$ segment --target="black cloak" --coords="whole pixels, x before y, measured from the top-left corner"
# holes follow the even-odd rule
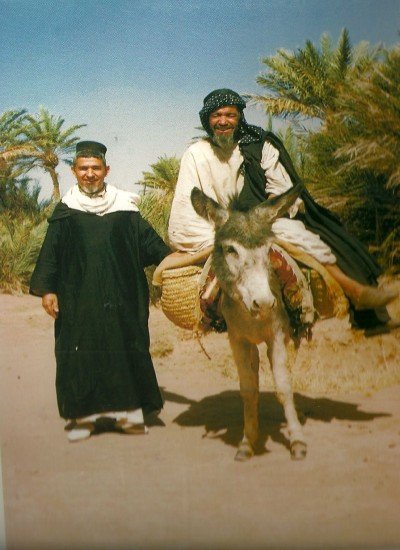
[[[369,285],[376,285],[378,277],[381,273],[381,269],[359,240],[348,233],[337,217],[327,209],[316,203],[303,185],[300,195],[305,207],[305,212],[297,214],[295,218],[300,219],[309,230],[318,234],[321,238],[331,249],[341,270],[349,276],[362,284]],[[279,151],[279,160],[286,170],[294,185],[302,183],[283,144],[273,132],[263,132],[263,139],[249,143],[239,143],[244,160],[243,166],[244,180],[244,185],[239,197],[240,208],[247,209],[266,200],[265,189],[265,173],[261,166],[262,151],[265,141],[270,143]],[[386,322],[390,319],[385,307],[372,311],[355,311],[351,305],[351,318],[354,325],[363,328],[369,328]]]
[[[149,350],[148,316],[149,312],[149,291],[143,267],[158,263],[171,251],[138,212],[118,211],[101,216],[72,209],[60,202],[49,220],[49,226],[30,284],[30,293],[40,296],[46,293],[54,293],[58,296],[60,313],[55,322],[55,350],[57,366],[56,383],[57,398],[60,415],[68,420],[97,413],[142,408],[146,413],[162,409],[162,400]]]
[[[244,159],[242,169],[244,176],[244,186],[235,205],[245,210],[266,200],[265,187],[265,173],[261,166],[262,150],[266,140],[270,143],[279,151],[279,160],[286,170],[290,177],[293,185],[302,183],[283,144],[272,132],[265,131],[260,127],[248,124],[243,113],[246,103],[238,93],[230,89],[223,88],[212,91],[204,98],[203,106],[199,114],[201,122],[208,135],[213,139],[213,133],[209,123],[209,116],[215,110],[224,106],[233,105],[237,107],[240,115],[236,136]],[[337,217],[328,210],[316,203],[306,189],[302,185],[301,197],[305,207],[305,214],[297,214],[296,218],[301,220],[309,230],[319,235],[324,242],[329,246],[336,257],[337,263],[341,270],[350,277],[364,285],[376,285],[378,277],[381,273],[381,269],[362,244],[354,237],[347,232]],[[385,306],[376,310],[357,311],[350,305],[351,320],[354,325],[361,328],[368,328],[385,323],[390,319]]]

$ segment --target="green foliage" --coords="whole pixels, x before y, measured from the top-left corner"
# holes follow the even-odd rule
[[[263,64],[267,66],[267,72],[260,74],[256,79],[257,83],[271,92],[271,95],[250,95],[251,99],[262,104],[267,113],[275,116],[297,118],[301,117],[325,119],[330,110],[334,110],[340,87],[357,74],[364,72],[379,55],[379,48],[371,51],[365,48],[352,49],[348,32],[345,28],[339,38],[336,48],[332,47],[331,40],[327,34],[322,35],[319,48],[308,40],[303,48],[299,48],[296,52],[289,52],[281,48],[276,55],[267,57],[262,60]]]
[[[389,273],[394,275],[400,273],[400,229],[399,225],[393,230],[389,234],[379,247],[378,246],[377,253],[378,257],[380,257],[382,264],[386,266]]]
[[[267,121],[266,130],[272,132],[281,140],[291,159],[298,174],[305,179],[304,167],[305,159],[303,151],[302,141],[303,139],[301,134],[297,135],[292,126],[287,126],[283,129],[278,130],[274,130],[273,125],[273,117],[268,114]]]
[[[18,156],[15,157],[14,151],[19,149],[24,139],[24,128],[26,124],[26,110],[12,110],[4,112],[0,116],[0,186],[4,179],[11,179],[16,178],[27,171],[30,166],[30,162],[21,162]]]
[[[389,52],[385,52],[384,61],[375,65],[369,73],[350,85],[342,92],[338,102],[338,110],[330,122],[330,131],[341,136],[342,144],[335,152],[335,157],[343,161],[341,171],[346,172],[354,168],[371,171],[378,176],[383,175],[387,188],[400,188],[400,46]]]
[[[41,166],[45,167],[49,165],[56,168],[58,161],[55,156],[70,154],[74,151],[74,147],[79,138],[73,134],[79,129],[85,126],[85,124],[75,125],[68,128],[63,128],[65,120],[59,116],[51,115],[46,108],[41,107],[38,115],[26,115],[27,124],[24,128],[24,133],[28,142],[32,145],[36,152],[36,158]]]
[[[46,109],[41,108],[39,114],[35,116],[27,114],[25,110],[7,111],[0,116],[0,290],[4,292],[27,292],[29,282],[44,236],[47,224],[45,218],[53,207],[54,203],[39,200],[40,188],[38,184],[32,183],[27,174],[33,167],[39,167],[50,173],[53,181],[55,199],[59,197],[58,177],[55,169],[61,156],[71,153],[78,138],[73,134],[83,125],[77,125],[64,129],[64,119],[50,114]]]
[[[164,156],[159,158],[157,162],[151,165],[151,171],[143,172],[143,179],[138,182],[144,189],[141,200],[140,207],[140,211],[142,215],[156,230],[163,239],[166,239],[168,222],[171,205],[179,173],[180,162],[175,156],[171,157]]]
[[[1,151],[19,142],[23,133],[24,126],[26,119],[26,110],[10,110],[0,114],[0,149]]]
[[[148,221],[165,242],[167,239],[167,233],[170,210],[179,172],[180,162],[176,157],[169,157],[165,156],[159,158],[157,162],[151,165],[151,171],[143,172],[143,179],[137,183],[143,185],[143,193],[141,197],[140,208],[141,215]],[[146,274],[150,290],[150,298],[152,303],[157,303],[160,297],[160,290],[151,284],[154,268],[146,268]]]
[[[75,125],[68,128],[63,128],[65,120],[52,114],[42,107],[37,115],[26,114],[25,111],[11,111],[4,113],[0,119],[0,130],[3,125],[7,131],[6,136],[0,142],[0,177],[15,177],[30,170],[35,167],[39,167],[50,174],[53,184],[53,196],[56,201],[60,198],[59,182],[56,168],[62,156],[70,154],[79,138],[74,135],[76,131],[86,125]]]
[[[352,48],[348,33],[344,29],[335,48],[326,34],[321,37],[319,49],[309,41],[293,54],[280,49],[277,54],[263,60],[269,71],[256,80],[271,93],[264,96],[251,96],[253,100],[261,103],[270,115],[292,118],[296,122],[294,127],[301,167],[299,171],[317,201],[337,213],[349,230],[370,247],[385,268],[395,270],[399,268],[398,240],[399,236],[398,193],[400,186],[400,55],[398,46],[388,52],[380,46],[371,49],[365,41]],[[299,129],[298,122],[309,116],[320,123],[307,133]]]
[[[6,211],[16,217],[23,215],[27,215],[38,220],[43,217],[43,213],[50,203],[50,200],[39,200],[41,188],[37,183],[32,184],[31,179],[26,176],[18,179],[3,179],[0,189],[0,212]]]
[[[50,174],[53,184],[53,198],[59,201],[60,193],[58,175],[55,169],[59,163],[60,156],[71,154],[79,137],[74,135],[77,130],[85,126],[84,124],[76,125],[67,128],[63,128],[65,120],[50,114],[47,110],[42,107],[38,115],[34,116],[30,115],[26,117],[28,123],[24,130],[27,142],[31,150],[26,156],[32,159],[33,165],[41,168]]]
[[[148,187],[162,190],[169,194],[173,194],[176,184],[179,172],[180,162],[175,156],[171,157],[163,156],[165,157],[159,157],[157,162],[151,165],[151,171],[143,172],[143,179],[137,183],[142,184],[144,188],[145,193]]]
[[[44,237],[47,227],[47,223],[44,219],[38,223],[37,220],[29,217],[14,217],[9,213],[2,213],[0,216],[0,291],[10,293],[18,293],[27,292],[29,287],[29,281],[35,265]]]
[[[397,46],[392,52],[385,52],[382,61],[369,68],[368,72],[342,88],[336,103],[336,112],[328,116],[320,131],[308,137],[308,154],[310,177],[316,198],[337,211],[351,231],[367,244],[371,244],[377,257],[385,267],[392,270],[400,269],[396,241],[399,235],[399,217],[398,212],[400,181],[400,50]]]
[[[167,236],[167,230],[172,199],[172,195],[167,195],[164,191],[157,189],[147,192],[141,196],[140,209],[141,214],[153,227],[160,236],[166,241]]]

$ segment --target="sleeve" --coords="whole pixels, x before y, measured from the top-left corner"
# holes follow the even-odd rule
[[[289,175],[279,159],[279,151],[270,143],[266,140],[262,151],[261,166],[265,172],[266,182],[265,190],[267,196],[270,194],[278,196],[285,192],[293,186],[293,183]],[[292,219],[296,214],[302,202],[301,198],[298,198],[289,210],[289,215]]]
[[[138,228],[139,230],[139,244],[141,261],[144,268],[151,265],[157,265],[171,252],[169,248],[149,223],[139,214]]]
[[[168,236],[172,249],[195,253],[213,244],[214,240],[214,229],[211,223],[199,216],[195,211],[191,203],[190,195],[193,188],[196,187],[201,189],[202,186],[198,172],[195,159],[189,148],[183,155],[181,162],[180,170],[171,209],[168,231]]]
[[[61,237],[61,222],[50,223],[43,243],[39,255],[37,262],[30,281],[30,294],[38,296],[42,296],[47,293],[57,293],[58,283],[58,265],[59,249]]]

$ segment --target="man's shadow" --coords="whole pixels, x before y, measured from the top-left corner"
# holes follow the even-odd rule
[[[188,427],[197,427],[204,426],[205,432],[203,437],[218,438],[226,444],[234,447],[238,446],[243,436],[243,406],[239,391],[225,391],[221,393],[208,396],[198,401],[192,400],[180,395],[164,390],[163,393],[166,401],[188,405],[187,410],[179,414],[174,420],[179,426]],[[334,419],[353,421],[370,421],[376,418],[390,416],[390,414],[382,412],[369,413],[359,410],[357,404],[324,398],[311,398],[295,393],[295,403],[301,423],[305,424],[308,418],[325,422],[330,422]],[[283,409],[274,392],[260,392],[259,412],[260,426],[260,433],[259,444],[256,454],[263,454],[267,452],[265,445],[269,438],[289,449],[289,441],[280,430],[286,423]]]

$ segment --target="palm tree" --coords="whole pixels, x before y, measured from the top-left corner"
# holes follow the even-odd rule
[[[23,109],[19,110],[10,110],[5,112],[0,115],[0,180],[3,181],[12,179],[17,177],[22,173],[26,171],[27,167],[17,164],[18,155],[10,154],[10,151],[19,150],[23,141],[24,128],[26,121],[26,111]]]
[[[143,172],[143,178],[137,183],[143,186],[143,191],[140,206],[140,211],[142,215],[153,227],[163,240],[167,240],[167,230],[172,201],[178,177],[180,165],[180,161],[175,156],[171,157],[163,156],[165,157],[159,157],[157,162],[151,165],[151,171],[147,171]],[[151,284],[154,267],[144,269],[149,283],[151,303],[156,303],[160,298],[160,291]]]
[[[25,135],[27,142],[26,157],[33,159],[34,165],[41,168],[50,174],[53,184],[53,200],[59,200],[60,194],[59,180],[56,168],[59,163],[60,157],[70,153],[74,150],[74,146],[79,139],[79,137],[72,135],[86,124],[74,125],[63,130],[64,119],[50,114],[43,106],[37,116],[28,115],[26,119],[28,123],[24,130]]]
[[[143,185],[143,191],[140,210],[142,214],[156,230],[162,238],[166,238],[167,232],[167,228],[171,205],[179,173],[180,161],[175,156],[171,157],[164,156],[159,158],[157,162],[151,165],[151,171],[143,172],[143,179],[136,183]]]
[[[12,110],[6,111],[0,115],[0,148],[3,150],[7,146],[14,144],[21,134],[23,126],[26,110],[22,109],[20,110]]]
[[[352,78],[366,71],[381,52],[380,46],[370,51],[367,43],[360,43],[357,48],[352,48],[347,29],[343,29],[334,49],[329,34],[323,34],[320,40],[320,48],[316,47],[311,41],[307,40],[304,48],[299,48],[295,53],[280,49],[276,55],[266,57],[261,61],[269,68],[268,72],[259,75],[256,79],[257,83],[273,93],[267,95],[248,94],[252,101],[261,103],[267,112],[274,116],[299,118],[303,117],[324,120],[330,112],[336,110],[336,101],[340,87]]]
[[[344,28],[336,45],[332,45],[328,35],[324,34],[321,38],[319,48],[309,41],[294,53],[279,49],[277,54],[264,59],[263,63],[268,67],[268,71],[257,78],[257,83],[269,90],[267,95],[249,95],[253,101],[261,103],[268,114],[291,119],[296,123],[312,119],[311,131],[301,136],[300,144],[305,164],[303,173],[315,198],[320,202],[340,215],[351,231],[367,244],[373,242],[383,264],[389,267],[386,258],[400,257],[396,241],[400,232],[396,215],[394,195],[390,188],[396,189],[400,188],[399,99],[399,57],[398,48],[389,53],[380,45],[372,49],[365,41],[355,47],[351,46],[348,31]],[[389,234],[391,250],[381,251],[383,239]]]
[[[339,99],[337,113],[330,119],[329,134],[337,136],[337,145],[334,152],[334,156],[339,165],[337,173],[344,181],[354,174],[353,183],[363,177],[362,186],[365,191],[364,206],[370,204],[370,218],[374,223],[374,238],[377,252],[386,266],[393,271],[400,271],[400,222],[398,212],[400,188],[400,45],[385,53],[384,61],[376,64],[371,71],[343,91]]]
[[[369,170],[378,175],[383,176],[387,187],[400,192],[400,45],[385,54],[384,62],[375,65],[368,75],[361,78],[357,83],[353,84],[343,91],[338,101],[338,110],[331,122],[331,129],[338,132],[340,127],[343,135],[343,144],[335,151],[335,156],[342,161],[341,171],[346,171],[354,169]]]
[[[147,187],[161,189],[168,194],[173,194],[176,184],[179,172],[180,162],[175,156],[171,157],[163,156],[165,157],[159,157],[157,162],[151,165],[151,171],[143,172],[143,179],[137,183],[144,186],[144,194],[146,191]]]
[[[28,171],[34,167],[40,167],[50,174],[53,184],[53,199],[57,201],[60,197],[60,192],[58,176],[56,168],[59,163],[60,157],[72,152],[79,137],[72,135],[85,124],[75,125],[62,130],[64,119],[52,115],[42,107],[38,115],[26,115],[24,110],[18,118],[17,112],[11,112],[8,118],[14,118],[17,129],[9,133],[9,138],[0,152],[0,165],[7,166],[19,165],[19,173]]]

